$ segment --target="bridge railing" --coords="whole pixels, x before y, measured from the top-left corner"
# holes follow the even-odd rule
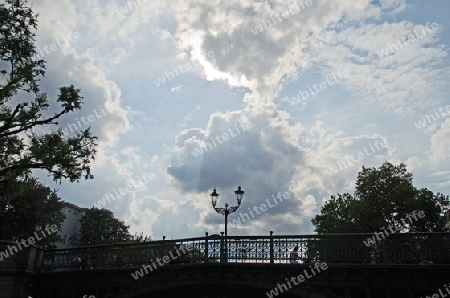
[[[299,261],[307,263],[319,261],[330,263],[349,263],[353,264],[370,263],[373,252],[377,263],[418,264],[422,263],[450,264],[450,233],[407,233],[391,234],[387,237],[377,237],[373,234],[337,234],[315,235],[287,235],[275,236],[272,232],[266,236],[228,236],[226,242],[224,236],[215,235],[193,238],[155,241],[140,243],[92,246],[69,249],[63,249],[45,250],[41,266],[46,271],[52,271],[76,269],[133,267],[151,263],[164,258],[171,264],[219,262],[289,263],[289,254],[296,245],[298,250]]]

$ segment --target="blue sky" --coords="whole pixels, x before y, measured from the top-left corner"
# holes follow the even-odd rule
[[[282,192],[290,192],[290,198],[245,222],[228,230],[230,235],[266,235],[271,229],[276,234],[306,234],[314,232],[311,220],[331,194],[353,191],[356,177],[362,166],[379,167],[385,160],[396,164],[403,162],[414,175],[416,187],[426,187],[435,192],[450,193],[449,171],[450,143],[449,56],[450,2],[389,0],[371,1],[201,1],[197,0],[161,1],[42,0],[29,2],[39,14],[37,44],[44,53],[47,64],[46,77],[41,80],[42,90],[54,97],[59,86],[72,84],[81,89],[85,102],[83,110],[62,119],[59,124],[63,129],[75,125],[82,119],[99,138],[99,151],[92,168],[95,179],[72,184],[67,181],[56,184],[41,174],[45,182],[58,190],[63,200],[89,208],[108,194],[118,193],[115,199],[104,206],[129,225],[132,232],[143,232],[155,239],[203,236],[206,231],[212,234],[223,231],[223,217],[212,210],[209,195],[215,186],[221,196],[218,205],[235,205],[234,191],[240,184],[245,192],[241,208],[230,216],[230,220]],[[250,122],[251,128],[237,132],[236,126]],[[195,156],[192,152],[209,144],[208,150]],[[296,103],[291,99],[301,93],[310,92]]]

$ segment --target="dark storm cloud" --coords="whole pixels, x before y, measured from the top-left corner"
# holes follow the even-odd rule
[[[199,147],[201,143],[210,141],[212,137],[225,133],[239,121],[228,119],[229,115],[212,115],[208,131],[191,138],[187,138],[183,134],[177,138],[178,145],[185,154],[184,160],[178,166],[172,166],[167,169],[168,174],[173,178],[181,191],[186,192],[204,193],[206,197],[215,186],[220,195],[218,206],[223,206],[226,202],[233,206],[237,204],[233,193],[240,184],[245,192],[244,199],[240,208],[233,216],[239,216],[239,212],[247,212],[255,206],[259,206],[268,200],[272,201],[280,191],[290,193],[290,199],[286,200],[256,217],[238,229],[243,229],[257,223],[262,225],[270,218],[270,224],[286,231],[286,219],[282,215],[297,215],[301,217],[301,209],[302,203],[295,192],[290,189],[297,166],[303,163],[304,153],[298,148],[288,142],[278,127],[272,125],[270,121],[259,115],[249,120],[254,124],[252,128],[221,144],[196,157],[191,154],[194,149]],[[216,224],[221,222],[214,214],[208,214],[204,219],[205,224]],[[305,230],[311,224],[307,222],[301,229]],[[186,134],[193,134],[186,130]],[[297,224],[296,229],[301,228]],[[249,231],[241,231],[245,233]]]

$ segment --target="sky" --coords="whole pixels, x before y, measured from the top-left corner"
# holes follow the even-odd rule
[[[46,76],[40,80],[41,89],[55,102],[59,87],[73,84],[80,89],[84,100],[83,109],[63,117],[51,130],[61,128],[66,136],[88,127],[98,136],[98,152],[91,168],[95,178],[74,183],[68,181],[54,182],[44,173],[37,173],[43,182],[55,189],[63,200],[85,208],[99,206],[109,209],[129,226],[132,233],[143,233],[155,239],[197,237],[224,232],[224,217],[213,210],[209,194],[216,188],[220,196],[217,207],[237,206],[234,192],[240,185],[245,192],[240,208],[229,216],[228,235],[307,234],[315,233],[311,221],[332,194],[354,191],[356,177],[362,167],[379,167],[386,161],[396,164],[404,163],[414,176],[414,186],[450,195],[450,109],[449,90],[450,1],[363,0],[347,1],[334,0],[249,1],[189,0],[167,1],[40,0],[28,2],[39,15],[36,43],[39,53],[47,62]]]

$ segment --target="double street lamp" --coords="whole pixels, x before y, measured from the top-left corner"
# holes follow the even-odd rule
[[[219,198],[219,194],[216,192],[216,188],[214,188],[212,193],[210,194],[211,198],[212,205],[214,209],[216,212],[225,216],[225,249],[227,253],[227,225],[228,215],[231,213],[235,212],[239,208],[243,198],[244,192],[245,191],[242,191],[240,186],[238,186],[238,188],[235,192],[235,194],[238,205],[233,207],[227,208],[229,207],[228,203],[225,204],[225,208],[222,208],[216,207],[217,202]],[[227,254],[226,252],[225,256],[225,260],[227,260],[226,256]]]

